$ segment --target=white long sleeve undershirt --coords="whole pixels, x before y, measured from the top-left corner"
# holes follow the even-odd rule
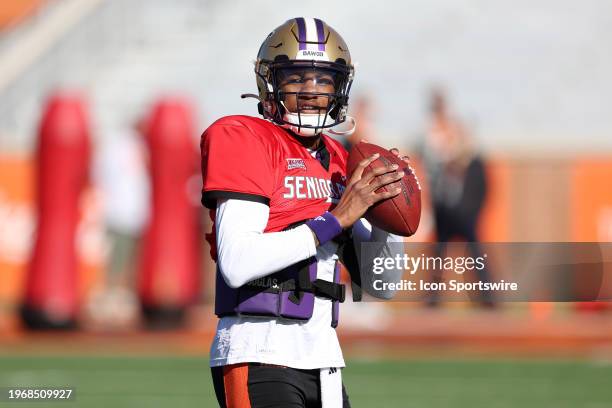
[[[269,217],[269,208],[266,204],[243,200],[229,199],[218,201],[216,215],[216,229],[218,264],[222,275],[228,285],[233,288],[239,287],[250,281],[281,270],[288,266],[315,255],[316,249],[314,238],[310,228],[305,225],[286,231],[279,232],[263,233]]]
[[[315,255],[317,251],[313,234],[309,227],[305,225],[286,231],[267,233],[263,232],[268,221],[269,207],[265,204],[244,200],[229,199],[217,201],[216,228],[218,263],[221,274],[228,285],[234,289],[251,281],[281,270],[291,265]],[[382,279],[387,282],[401,280],[401,274],[374,275],[370,267],[375,256],[394,256],[394,246],[385,245],[391,242],[401,242],[402,238],[372,226],[362,218],[353,227],[353,236],[356,247],[362,242],[378,242],[381,248],[372,254],[372,259],[364,260],[364,267],[360,267],[363,289],[374,296],[386,298],[392,297],[392,292],[371,292],[373,279]]]

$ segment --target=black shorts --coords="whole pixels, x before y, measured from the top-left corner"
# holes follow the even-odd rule
[[[244,363],[211,368],[213,382],[218,403],[221,408],[257,408],[261,407],[272,408],[321,408],[320,381],[320,369],[308,370],[297,369],[281,366],[267,365],[256,363]],[[343,384],[342,387],[343,408],[350,408],[349,400]]]

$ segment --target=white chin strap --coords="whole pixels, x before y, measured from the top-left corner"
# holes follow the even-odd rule
[[[301,136],[313,136],[320,133],[324,130],[318,127],[324,124],[333,123],[333,119],[327,114],[299,114],[299,118],[297,113],[284,113],[283,120],[287,123],[281,126]],[[341,136],[349,136],[354,133],[356,126],[356,122],[354,118],[347,115],[346,118],[350,125],[346,130],[336,130],[328,128],[328,132],[334,135]],[[303,126],[299,126],[300,119]],[[302,127],[305,125],[311,127]]]
[[[339,136],[348,136],[352,135],[355,131],[356,127],[356,120],[351,116],[346,115],[346,121],[350,123],[349,127],[345,130],[339,130],[329,129],[329,133]]]
[[[301,136],[312,136],[321,133],[323,129],[319,127],[325,124],[333,123],[333,120],[326,114],[300,114],[288,112],[284,114],[283,119],[287,123],[282,126]],[[300,127],[300,121],[301,119],[301,126]]]

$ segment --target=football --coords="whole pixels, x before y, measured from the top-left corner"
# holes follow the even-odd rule
[[[349,153],[347,167],[347,172],[349,179],[360,161],[377,153],[381,155],[365,169],[364,174],[378,167],[397,163],[404,172],[404,176],[396,182],[380,188],[376,192],[384,191],[386,189],[393,189],[399,186],[402,190],[400,194],[392,198],[386,199],[375,204],[365,213],[365,218],[372,224],[384,230],[397,235],[410,236],[416,232],[420,221],[421,209],[421,195],[420,186],[414,173],[404,161],[386,149],[375,144],[360,142],[353,146]]]

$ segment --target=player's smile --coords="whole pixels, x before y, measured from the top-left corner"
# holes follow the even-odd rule
[[[311,114],[318,114],[326,110],[327,103],[323,101],[316,100],[316,102],[304,102],[301,97],[299,101],[299,109],[300,113]],[[322,99],[327,99],[325,98],[319,98]]]

